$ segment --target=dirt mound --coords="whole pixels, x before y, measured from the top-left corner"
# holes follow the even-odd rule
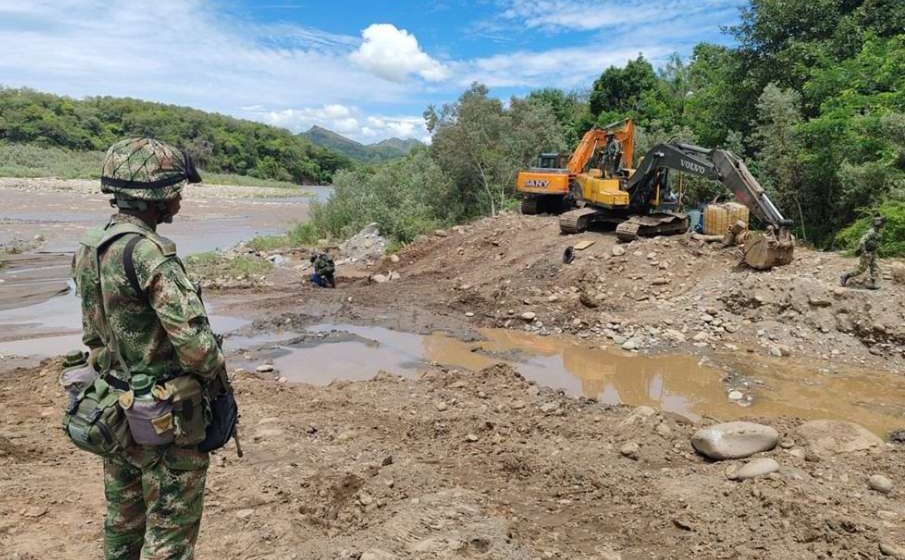
[[[854,259],[797,247],[794,263],[762,273],[740,266],[739,248],[722,248],[688,235],[642,239],[621,245],[611,232],[590,232],[569,236],[560,235],[555,217],[506,214],[430,236],[398,253],[400,263],[385,261],[376,271],[397,270],[405,285],[391,288],[401,298],[416,297],[438,313],[468,316],[473,324],[523,329],[544,334],[566,333],[619,345],[631,350],[683,349],[695,352],[748,350],[778,357],[797,353],[827,360],[876,365],[902,372],[905,361],[905,287],[886,279],[880,292],[837,287],[840,273],[854,266]],[[578,251],[572,265],[561,262],[564,248],[591,241],[589,248]],[[882,268],[891,269],[895,263],[880,262]]]
[[[292,386],[246,373],[234,381],[243,413],[241,430],[246,456],[239,460],[228,447],[212,461],[199,549],[199,557],[359,559],[420,558],[782,558],[877,557],[881,542],[893,547],[905,537],[899,528],[904,510],[897,493],[883,494],[867,487],[868,476],[882,473],[897,484],[904,448],[838,454],[825,459],[810,456],[796,433],[797,419],[767,421],[781,433],[781,446],[760,456],[774,458],[782,466],[778,473],[741,482],[729,480],[726,473],[745,461],[708,462],[693,451],[688,440],[700,424],[644,407],[609,406],[531,385],[509,366],[498,365],[476,373],[429,368],[417,380],[384,373],[369,381],[336,383],[328,387]],[[0,377],[0,434],[16,446],[0,460],[0,546],[9,558],[88,558],[100,553],[103,501],[99,460],[72,449],[56,428],[64,397],[52,378],[57,362],[40,369],[12,371]]]

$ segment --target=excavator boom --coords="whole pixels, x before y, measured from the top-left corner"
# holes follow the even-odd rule
[[[603,148],[611,137],[622,144],[622,163],[625,168],[632,167],[634,136],[634,126],[632,120],[625,120],[611,123],[601,128],[592,128],[585,133],[572,155],[568,163],[568,170],[571,175],[577,175],[586,171],[588,166],[598,149]]]
[[[794,238],[791,233],[793,222],[785,218],[769,198],[765,190],[753,176],[744,163],[730,151],[718,149],[708,149],[686,143],[659,144],[648,152],[636,172],[626,183],[625,190],[629,192],[630,206],[643,214],[647,212],[653,191],[659,184],[660,170],[673,169],[721,182],[733,192],[737,201],[748,207],[768,228],[765,234],[750,232],[744,243],[744,262],[755,269],[766,269],[791,262],[794,248]],[[630,231],[633,225],[630,220],[622,228]]]

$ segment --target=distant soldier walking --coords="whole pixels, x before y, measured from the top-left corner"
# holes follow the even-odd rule
[[[311,278],[312,282],[321,287],[335,288],[335,264],[329,253],[323,252],[311,257],[311,261],[314,267],[314,271]]]
[[[874,218],[872,227],[860,238],[856,253],[859,257],[859,264],[856,270],[842,274],[840,278],[840,282],[841,286],[846,286],[850,280],[868,272],[868,282],[866,286],[869,289],[879,289],[878,280],[879,272],[877,262],[877,253],[880,245],[882,228],[884,224],[884,218],[880,216]]]
[[[83,338],[100,376],[68,411],[64,424],[68,435],[80,447],[103,456],[105,493],[107,505],[104,548],[106,560],[191,560],[201,521],[205,482],[209,459],[209,444],[213,396],[214,387],[226,388],[224,357],[209,324],[200,293],[187,276],[173,242],[157,234],[157,224],[170,222],[179,211],[183,186],[201,180],[189,157],[173,147],[146,137],[115,143],[107,152],[102,172],[102,192],[114,195],[111,204],[119,209],[105,226],[91,230],[81,240],[72,271],[82,300]],[[103,426],[99,438],[91,435],[99,424]]]

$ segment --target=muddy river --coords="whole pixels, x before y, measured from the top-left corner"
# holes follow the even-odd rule
[[[78,301],[73,293],[69,269],[74,247],[85,230],[105,221],[113,211],[106,196],[94,191],[90,182],[66,182],[61,185],[23,188],[0,185],[0,244],[8,244],[16,240],[29,242],[39,235],[43,240],[38,250],[5,257],[5,266],[0,269],[0,354],[45,357],[76,347],[79,341],[80,313]],[[306,187],[293,190],[264,188],[263,193],[274,196],[257,196],[256,188],[206,186],[188,188],[182,210],[172,224],[163,224],[158,231],[176,242],[182,255],[227,248],[258,235],[282,233],[306,218],[311,201],[327,199],[332,187]],[[213,320],[223,332],[240,325],[217,315]]]
[[[837,418],[856,421],[881,435],[902,426],[905,412],[905,379],[890,373],[840,369],[813,361],[776,360],[740,353],[701,358],[688,355],[642,355],[595,345],[567,337],[540,337],[519,331],[484,329],[467,341],[443,332],[422,335],[371,326],[319,323],[299,332],[259,332],[251,328],[250,319],[219,314],[216,299],[209,310],[215,331],[227,334],[227,349],[234,358],[230,366],[252,369],[263,363],[273,364],[275,375],[289,382],[324,384],[337,379],[368,379],[381,370],[411,375],[428,362],[475,370],[503,361],[512,364],[527,378],[540,384],[614,404],[649,405],[692,418],[711,417],[725,420],[749,416],[797,416],[805,418]],[[21,356],[36,360],[80,347],[80,309],[68,279],[68,262],[78,237],[88,227],[103,220],[111,211],[104,196],[77,192],[34,192],[0,188],[0,242],[40,235],[46,240],[40,252],[17,256],[0,273],[0,356]],[[176,241],[183,254],[228,247],[256,235],[283,232],[305,216],[311,200],[328,195],[328,190],[316,189],[290,197],[216,198],[200,190],[191,195],[176,223],[162,227],[160,232]]]

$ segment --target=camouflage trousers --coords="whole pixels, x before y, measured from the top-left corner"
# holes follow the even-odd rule
[[[846,273],[847,279],[850,280],[862,275],[866,272],[868,273],[868,281],[869,285],[876,285],[879,274],[876,253],[864,251],[860,254],[858,267],[853,271]]]
[[[105,560],[192,560],[201,521],[204,489],[208,464],[208,455],[192,449],[171,448],[142,448],[130,451],[127,456],[104,458],[105,494],[107,503],[105,527]]]

